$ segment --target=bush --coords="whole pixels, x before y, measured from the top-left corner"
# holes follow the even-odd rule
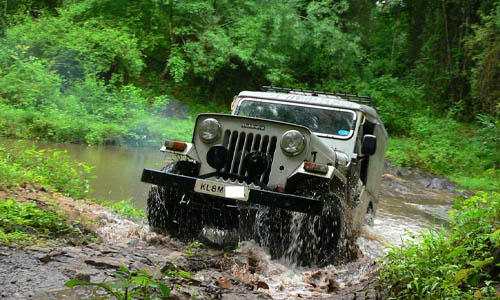
[[[500,175],[496,169],[498,158],[495,144],[486,141],[484,136],[477,133],[475,127],[460,123],[450,118],[439,118],[422,115],[407,120],[408,131],[406,137],[394,137],[390,139],[387,155],[395,164],[410,167],[419,167],[427,170],[435,174],[449,176],[467,188],[491,190],[500,190]]]
[[[62,237],[68,238],[77,243],[87,242],[88,239],[95,240],[96,238],[91,235],[82,233],[78,227],[74,227],[68,224],[65,217],[50,210],[42,210],[38,208],[36,204],[27,202],[22,203],[11,199],[2,199],[0,202],[0,243],[11,245],[11,244],[22,245],[30,244],[42,239],[53,239]]]
[[[493,254],[500,249],[500,193],[493,192],[489,193],[481,192],[469,199],[458,199],[451,214],[452,220],[450,228],[439,232],[428,231],[422,232],[419,237],[413,236],[400,247],[391,249],[384,261],[380,273],[380,281],[383,287],[389,290],[392,299],[497,299],[497,294],[492,286],[500,283],[498,275],[500,264],[498,254]]]
[[[1,180],[0,187],[4,189],[13,186],[29,183],[37,184],[57,191],[65,193],[73,197],[80,198],[84,197],[89,191],[89,184],[87,178],[92,168],[82,163],[74,163],[70,160],[65,151],[47,150],[37,150],[34,146],[30,148],[15,147],[10,149],[0,147],[0,176]]]

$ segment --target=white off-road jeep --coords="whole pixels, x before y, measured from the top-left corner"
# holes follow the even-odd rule
[[[387,133],[377,113],[366,96],[310,91],[265,86],[265,92],[241,92],[233,101],[231,114],[202,114],[198,116],[191,143],[166,141],[161,151],[177,154],[184,158],[169,164],[162,170],[144,169],[141,181],[153,184],[148,197],[148,218],[151,226],[185,240],[196,238],[205,226],[237,230],[240,240],[252,239],[269,249],[273,257],[284,257],[300,265],[325,265],[354,259],[357,254],[355,240],[362,222],[372,223],[375,212],[386,148]]]

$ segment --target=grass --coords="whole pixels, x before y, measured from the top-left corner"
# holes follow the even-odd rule
[[[133,198],[128,199],[119,201],[120,202],[112,201],[104,201],[92,200],[99,204],[106,207],[115,213],[124,217],[135,220],[138,220],[146,218],[146,213],[144,209],[134,206],[131,202]]]

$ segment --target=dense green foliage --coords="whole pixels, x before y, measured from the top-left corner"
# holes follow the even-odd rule
[[[259,0],[241,1],[219,0],[139,0],[4,0],[0,5],[0,136],[91,144],[159,144],[164,138],[190,140],[195,114],[206,111],[227,112],[231,98],[241,90],[253,90],[268,84],[365,94],[371,95],[391,136],[388,155],[396,164],[424,168],[438,174],[449,176],[467,188],[500,191],[500,3],[494,0],[388,1],[360,0]],[[419,244],[409,241],[401,250],[393,249],[382,275],[383,282],[392,287],[393,296],[400,298],[471,298],[478,293],[490,296],[489,253],[498,242],[499,196],[493,193],[475,197],[462,204],[449,232],[424,234]],[[29,181],[80,197],[85,195],[88,185],[80,176],[89,170],[87,166],[70,164],[61,152],[30,149],[15,152],[0,147],[0,188]],[[134,216],[124,202],[115,206],[114,210]]]
[[[92,144],[160,144],[164,138],[190,140],[195,114],[206,111],[227,112],[231,98],[241,90],[258,89],[261,85],[270,84],[371,94],[390,134],[399,137],[391,143],[390,157],[403,165],[423,167],[444,175],[452,176],[468,187],[494,189],[489,183],[500,181],[497,169],[500,163],[500,68],[500,4],[492,0],[484,1],[446,0],[429,3],[421,1],[318,0],[187,1],[164,0],[127,1],[123,0],[69,0],[47,1],[5,1],[0,29],[0,134],[6,136]],[[470,181],[470,176],[486,179]]]
[[[61,192],[77,198],[83,197],[88,193],[89,187],[87,178],[92,168],[82,163],[76,163],[69,159],[68,155],[64,151],[48,150],[38,150],[34,147],[30,148],[15,148],[9,149],[0,147],[0,189],[5,189],[27,183],[37,184],[53,190]]]
[[[57,239],[61,238],[73,243],[80,244],[89,241],[98,240],[91,235],[81,231],[77,224],[68,224],[65,217],[49,209],[41,209],[37,207],[37,204],[28,202],[21,203],[8,198],[0,200],[0,244],[14,245],[26,245],[38,242],[47,239]]]
[[[183,114],[171,103],[173,99],[180,99],[191,104],[210,105],[209,110],[224,111],[233,95],[244,89],[255,89],[265,83],[372,94],[391,133],[405,134],[409,131],[407,119],[430,110],[432,116],[449,116],[457,120],[475,120],[480,113],[498,118],[500,41],[499,6],[495,1],[442,0],[429,4],[425,1],[380,2],[363,0],[349,1],[262,0],[244,1],[175,1],[73,0],[43,1],[6,1],[0,27],[0,128],[5,135],[95,144],[102,143],[141,143],[163,139],[166,135],[188,138],[191,120],[181,121],[197,112],[196,108]]]
[[[499,299],[493,286],[500,284],[500,194],[494,192],[489,194],[481,193],[469,199],[457,200],[450,228],[440,232],[425,231],[419,236],[406,241],[401,248],[395,247],[389,253],[380,272],[380,280],[390,291],[391,299]]]
[[[500,120],[495,120],[496,124],[486,124],[481,131],[477,131],[473,126],[460,123],[450,118],[438,118],[422,115],[408,121],[409,133],[404,137],[394,137],[389,140],[389,147],[387,155],[395,164],[411,167],[416,166],[423,168],[435,174],[445,175],[456,181],[466,188],[477,190],[493,190],[500,191],[500,171],[498,167],[500,163],[500,140],[498,139],[500,131]]]

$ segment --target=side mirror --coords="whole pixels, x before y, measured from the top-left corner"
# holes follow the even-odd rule
[[[376,151],[377,144],[377,140],[376,136],[372,135],[364,135],[362,141],[361,149],[361,153],[365,155],[373,155]]]

